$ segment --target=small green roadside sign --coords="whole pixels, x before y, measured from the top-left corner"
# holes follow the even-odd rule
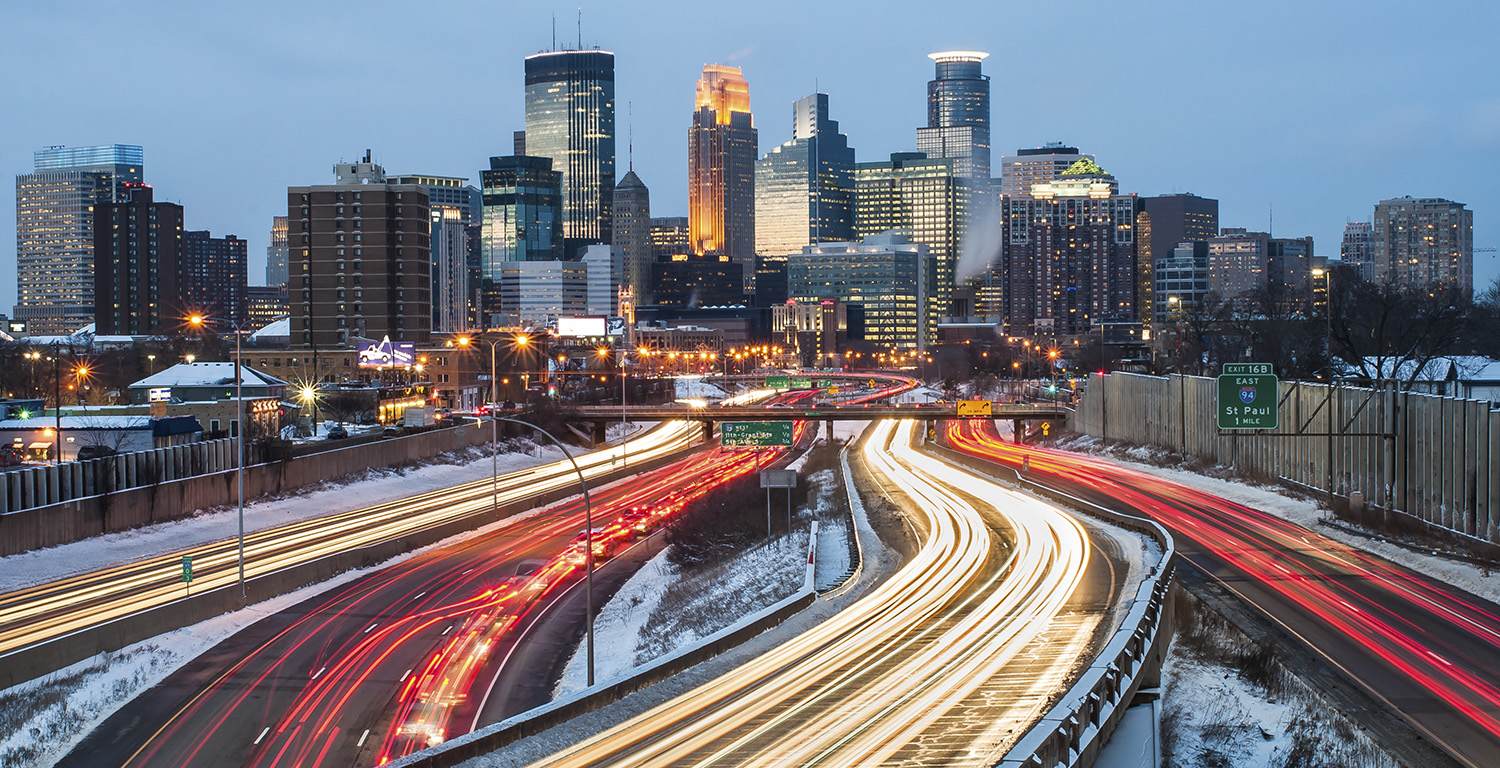
[[[192,557],[186,555],[182,557],[181,564],[182,572],[181,579],[185,584],[189,584],[193,581],[192,561]]]
[[[789,389],[791,386],[790,376],[767,376],[765,379],[765,387],[772,389]]]
[[[723,422],[720,429],[721,445],[725,448],[768,448],[789,447],[793,446],[793,421],[769,421],[767,422]]]
[[[827,378],[822,378],[818,380],[818,388],[823,389],[828,389],[834,386],[833,381]]]
[[[1269,364],[1257,363],[1225,364],[1217,381],[1217,399],[1216,403],[1217,425],[1218,429],[1276,429],[1279,423],[1278,404],[1279,393],[1278,380]]]

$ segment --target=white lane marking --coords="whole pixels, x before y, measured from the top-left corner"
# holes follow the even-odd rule
[[[413,600],[414,599],[420,598],[426,594],[426,590],[414,596]]]
[[[402,676],[398,682],[404,682],[413,670],[408,669]]]
[[[258,745],[264,738],[269,732],[270,728],[267,726],[254,741],[252,745]]]
[[[357,747],[362,747],[366,740],[371,730],[366,729],[357,743]]]
[[[326,666],[325,666],[312,676],[311,680],[315,680],[326,670]]]
[[[374,624],[373,624],[364,631],[364,633],[368,633],[378,626],[378,623]]]
[[[444,636],[449,633],[452,629],[454,625],[451,625],[443,631],[442,635]]]

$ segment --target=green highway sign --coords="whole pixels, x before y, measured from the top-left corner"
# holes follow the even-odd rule
[[[765,387],[773,389],[787,389],[791,387],[790,376],[767,376],[765,379]]]
[[[182,575],[181,580],[185,583],[190,584],[193,579],[192,564],[192,557],[184,555],[181,560]]]
[[[823,378],[818,380],[818,388],[823,389],[828,389],[833,386],[833,382],[831,379]]]
[[[793,446],[793,421],[771,421],[769,422],[723,422],[720,429],[721,445],[725,448],[768,448],[789,447]]]
[[[794,389],[811,389],[813,385],[811,377],[792,377],[790,380],[790,386]]]
[[[1279,394],[1278,379],[1271,371],[1270,364],[1224,364],[1222,373],[1217,379],[1217,398],[1216,403],[1217,425],[1219,429],[1276,429],[1279,423],[1278,402]]]

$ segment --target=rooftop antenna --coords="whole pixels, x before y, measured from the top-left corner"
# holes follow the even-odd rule
[[[577,13],[577,23],[578,45],[578,50],[582,51],[581,32],[581,7],[579,7]]]
[[[1274,236],[1274,203],[1268,203],[1268,235]]]
[[[556,32],[556,23],[555,12],[552,15],[552,42],[551,51],[557,51]]]
[[[628,114],[628,171],[633,172],[633,101],[627,102]]]

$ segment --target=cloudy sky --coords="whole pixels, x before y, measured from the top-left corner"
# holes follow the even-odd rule
[[[1318,253],[1335,255],[1345,221],[1369,219],[1376,200],[1406,195],[1458,199],[1475,211],[1475,245],[1500,245],[1500,82],[1493,41],[1500,5],[1486,0],[1184,2],[795,2],[641,2],[582,5],[582,43],[616,52],[620,175],[625,172],[627,104],[633,105],[635,170],[651,190],[654,215],[686,213],[686,138],[695,81],[704,63],[741,65],[749,83],[762,152],[790,138],[792,101],[817,89],[830,94],[831,110],[863,161],[914,148],[932,68],[926,53],[950,48],[989,51],[994,155],[1058,140],[1081,147],[1118,178],[1123,190],[1148,194],[1191,192],[1221,200],[1221,225],[1264,229],[1273,216],[1277,236],[1314,236]],[[205,3],[61,0],[1,6],[0,175],[28,173],[35,150],[48,145],[139,144],[145,147],[145,175],[158,197],[184,204],[187,226],[249,239],[251,283],[261,284],[271,216],[284,212],[286,186],[332,182],[331,165],[371,150],[387,170],[477,177],[491,155],[510,154],[511,132],[524,128],[522,58],[552,45],[554,15],[559,45],[577,45],[579,6],[501,1]],[[14,205],[0,209],[0,313],[15,301]],[[1500,274],[1495,254],[1476,256],[1476,284],[1487,285]]]

